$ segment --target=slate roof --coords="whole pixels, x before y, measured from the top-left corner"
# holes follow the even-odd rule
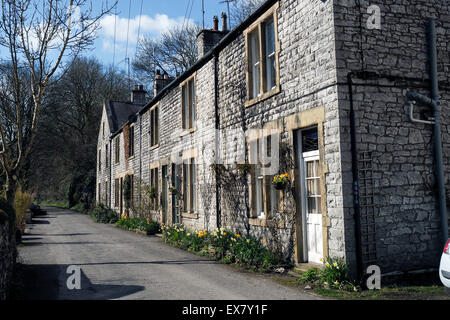
[[[144,105],[139,105],[129,102],[111,101],[107,101],[106,106],[106,111],[111,133],[115,133],[125,125],[129,121],[130,117],[135,115],[142,109]]]

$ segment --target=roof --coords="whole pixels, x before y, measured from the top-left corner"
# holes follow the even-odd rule
[[[130,117],[135,115],[141,110],[144,105],[140,105],[129,102],[111,101],[106,101],[106,111],[111,133],[115,133],[120,129],[127,123],[129,123]]]

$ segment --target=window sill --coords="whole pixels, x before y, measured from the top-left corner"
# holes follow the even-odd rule
[[[253,106],[253,105],[263,101],[281,92],[280,88],[278,85],[277,87],[255,98],[249,100],[244,103],[245,107],[248,107]]]
[[[281,221],[277,223],[274,221],[270,219],[250,218],[249,221],[249,225],[251,226],[270,227],[275,227],[281,229],[285,228],[285,225],[283,221]]]
[[[186,213],[182,213],[182,217],[184,218],[191,219],[199,219],[199,215],[198,214]]]
[[[127,159],[130,160],[134,160],[135,159],[135,155],[131,156]]]
[[[181,137],[191,134],[195,132],[197,128],[196,127],[192,127],[194,128],[186,129],[181,133],[180,134]]]
[[[156,149],[159,148],[159,144],[157,144],[155,145],[150,147],[149,150],[151,151]]]

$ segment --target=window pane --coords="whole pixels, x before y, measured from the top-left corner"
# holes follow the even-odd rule
[[[266,67],[266,86],[267,90],[273,89],[276,85],[276,71],[275,48],[275,42],[274,27],[274,23],[272,19],[266,23],[264,28],[265,36],[265,46],[266,64],[265,69]]]
[[[278,209],[278,200],[277,191],[271,183],[270,184],[271,189],[270,187],[271,210],[272,212],[276,212]],[[271,176],[269,181],[272,181],[273,177],[274,176]]]
[[[194,80],[190,80],[189,82],[190,96],[190,118],[191,128],[195,126],[195,89]]]
[[[190,174],[191,176],[191,208],[192,212],[195,212],[196,210],[196,171],[194,159],[192,159],[191,166]]]
[[[307,174],[306,178],[310,178],[315,176],[314,173],[314,163],[312,162],[307,162],[306,164],[307,170]]]
[[[264,217],[264,208],[263,189],[263,177],[261,176],[257,176],[256,182],[257,196],[257,213],[259,217]]]
[[[159,142],[159,107],[156,107],[155,110],[155,144],[158,144]]]
[[[250,59],[251,71],[252,85],[251,98],[255,98],[259,95],[260,81],[259,83],[260,77],[260,54],[259,37],[258,30],[254,30],[250,35],[250,49],[251,61]]]
[[[310,196],[315,195],[315,180],[313,179],[311,180],[307,180],[307,195]]]
[[[302,152],[304,153],[318,150],[318,133],[317,128],[313,128],[315,129],[306,130],[302,132]]]
[[[316,199],[313,197],[308,197],[308,213],[313,214],[317,213],[316,206]]]
[[[188,212],[189,208],[189,187],[188,178],[189,180],[188,173],[188,168],[187,164],[183,164],[183,192],[184,208],[184,212]]]
[[[183,125],[183,129],[187,129],[188,127],[188,92],[187,87],[186,85],[182,87],[182,113]]]

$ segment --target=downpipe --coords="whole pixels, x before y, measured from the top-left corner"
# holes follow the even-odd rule
[[[407,95],[411,108],[411,113],[413,104],[417,102],[433,107],[434,121],[432,121],[434,134],[435,164],[436,164],[436,178],[438,186],[438,196],[439,210],[441,218],[442,244],[446,243],[448,239],[448,216],[446,202],[445,182],[442,145],[441,126],[441,107],[439,99],[438,74],[437,69],[437,46],[435,21],[431,18],[428,23],[429,49],[430,70],[431,90],[431,98],[422,95],[416,92],[408,92]],[[424,123],[423,120],[413,119],[412,117],[411,121]]]
[[[350,109],[349,113],[350,119],[351,150],[352,166],[352,172],[353,182],[352,180],[353,198],[354,219],[355,227],[355,237],[357,277],[361,279],[363,275],[362,266],[362,257],[361,234],[361,222],[360,215],[361,217],[359,198],[359,190],[358,167],[357,142],[356,141],[356,122],[354,109],[353,92],[353,82],[352,78],[354,75],[353,71],[347,74],[347,80],[349,93]]]

